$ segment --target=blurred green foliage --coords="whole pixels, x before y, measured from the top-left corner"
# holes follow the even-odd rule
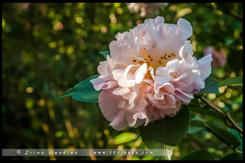
[[[98,52],[109,50],[108,46],[118,32],[127,31],[150,16],[141,17],[129,11],[125,3],[49,3],[45,4],[37,3],[3,3],[2,8],[2,123],[3,148],[27,148],[31,149],[74,148],[145,148],[136,128],[128,128],[121,132],[114,130],[108,126],[109,122],[103,117],[97,103],[83,103],[67,98],[58,101],[58,96],[79,82],[97,73],[97,65],[105,58]],[[228,57],[228,63],[222,67],[213,70],[211,76],[219,81],[231,77],[243,75],[242,62],[243,47],[242,42],[242,36],[243,32],[242,21],[243,12],[241,3],[176,3],[169,3],[167,7],[160,10],[159,15],[164,17],[167,23],[175,24],[180,16],[191,22],[194,32],[190,39],[193,46],[194,55],[198,58],[202,57],[204,48],[211,45],[217,49],[224,47]],[[196,150],[207,149],[217,160],[234,151],[211,133],[200,129],[196,134],[187,134],[174,150],[173,159],[179,159]],[[207,98],[224,110],[229,112],[236,122],[242,122],[242,87],[230,86],[224,86],[219,89],[220,94],[209,94]],[[98,159],[155,159],[151,156],[139,157],[101,157],[90,156],[86,157],[24,157],[20,159]],[[191,111],[191,117],[201,118],[216,124],[222,128],[227,128],[222,122],[212,117],[204,116]],[[237,131],[230,130],[240,139]]]

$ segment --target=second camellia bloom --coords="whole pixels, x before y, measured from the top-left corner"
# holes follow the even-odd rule
[[[190,23],[184,19],[180,18],[177,23],[177,25],[164,23],[164,18],[159,16],[154,19],[148,19],[142,24],[140,24],[128,32],[120,33],[116,34],[116,40],[111,42],[109,47],[111,56],[107,56],[107,60],[100,63],[98,67],[99,77],[91,80],[96,90],[103,90],[99,96],[99,106],[105,118],[109,121],[111,126],[117,130],[121,130],[129,126],[136,127],[157,120],[163,119],[167,116],[172,117],[181,109],[182,104],[188,104],[194,98],[193,94],[200,92],[205,86],[205,80],[211,73],[211,66],[212,56],[210,54],[198,60],[193,55],[192,46],[187,39],[192,35],[192,27]]]

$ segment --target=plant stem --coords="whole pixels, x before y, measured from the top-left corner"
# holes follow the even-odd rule
[[[198,98],[202,101],[211,109],[213,109],[213,110],[221,115],[227,120],[231,123],[231,127],[235,129],[242,135],[243,135],[243,131],[235,122],[231,117],[229,113],[228,112],[224,112],[212,104],[206,99],[204,97],[198,96]]]

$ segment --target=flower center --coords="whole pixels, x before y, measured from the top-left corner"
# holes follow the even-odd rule
[[[167,63],[171,60],[176,58],[176,54],[172,53],[168,54],[164,53],[161,53],[163,54],[158,56],[154,58],[152,58],[152,57],[146,49],[144,48],[142,55],[143,60],[138,60],[134,59],[133,62],[137,64],[137,63],[141,65],[145,63],[147,64],[147,67],[151,67],[155,70],[159,67],[161,66],[166,67]],[[150,74],[149,70],[148,70],[146,75],[145,76],[146,79],[152,79],[151,75]]]

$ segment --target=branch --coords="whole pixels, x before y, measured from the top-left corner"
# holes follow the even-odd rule
[[[225,119],[231,123],[231,127],[235,129],[242,135],[243,135],[243,131],[235,122],[231,117],[228,112],[224,112],[212,104],[206,99],[204,97],[198,96],[198,98],[206,104],[209,108],[214,110],[216,112],[223,116]]]

